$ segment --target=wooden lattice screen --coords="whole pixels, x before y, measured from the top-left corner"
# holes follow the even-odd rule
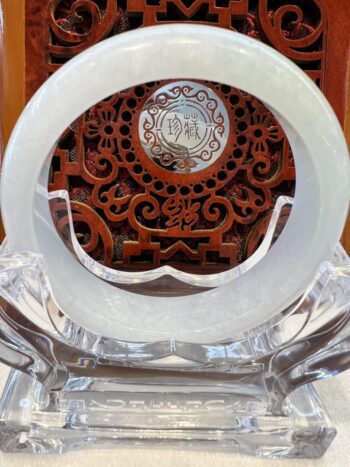
[[[62,136],[53,158],[49,189],[68,189],[74,211],[76,233],[85,249],[96,259],[111,267],[122,269],[146,269],[168,264],[184,270],[210,272],[226,269],[242,262],[255,251],[264,235],[274,203],[280,194],[293,195],[295,176],[292,154],[280,126],[268,110],[256,99],[239,90],[218,83],[206,82],[184,83],[179,75],[179,80],[142,83],[108,98],[90,109],[69,127]],[[325,93],[330,100],[344,127],[346,118],[349,38],[346,32],[350,22],[346,15],[346,0],[336,2],[315,0],[73,0],[25,1],[25,62],[24,93],[27,101],[45,79],[69,59],[96,42],[131,29],[169,22],[183,21],[206,24],[232,29],[269,44],[298,64]],[[140,127],[140,119],[151,98],[164,89],[168,92],[167,99],[171,101],[173,91],[196,100],[196,89],[208,89],[207,94],[226,111],[227,140],[215,142],[220,146],[220,156],[199,171],[190,167],[199,163],[198,154],[193,158],[190,152],[177,156],[167,153],[152,160],[144,149]],[[176,130],[194,142],[204,142],[197,125],[196,114],[188,115],[188,120],[169,122],[169,132]],[[220,125],[212,113],[208,118]]]

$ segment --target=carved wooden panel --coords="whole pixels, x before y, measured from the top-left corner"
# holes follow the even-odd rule
[[[123,269],[148,268],[169,264],[184,270],[216,271],[231,267],[245,260],[260,244],[276,199],[282,194],[293,195],[295,172],[290,148],[278,123],[267,109],[256,99],[239,90],[216,83],[194,81],[185,83],[179,77],[178,81],[145,83],[112,96],[90,109],[69,127],[62,136],[53,159],[50,183],[50,190],[67,188],[73,205],[76,233],[86,251],[96,259],[111,267]],[[26,92],[28,98],[47,76],[76,54],[102,39],[134,28],[175,21],[199,22],[232,29],[268,43],[293,60],[323,89],[325,82],[325,64],[327,37],[326,19],[323,9],[316,0],[215,0],[124,0],[51,0],[46,7],[33,0],[26,0],[27,41]],[[163,90],[167,101],[177,99],[175,94],[194,98],[199,88],[224,110],[227,120],[221,124],[228,137],[220,146],[220,154],[198,168],[198,154],[187,150],[205,142],[200,132],[198,112],[185,114],[186,121],[173,113],[166,121],[167,138],[187,138],[186,154],[167,150],[156,141],[148,154],[143,139],[152,138],[152,129],[157,123],[147,114],[150,98]],[[211,124],[221,125],[215,116],[207,114]]]

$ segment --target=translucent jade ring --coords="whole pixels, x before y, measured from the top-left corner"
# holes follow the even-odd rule
[[[281,312],[305,292],[321,262],[329,257],[340,237],[347,213],[350,191],[348,150],[341,128],[330,106],[316,85],[293,63],[271,48],[249,37],[216,27],[178,24],[142,28],[113,37],[94,46],[68,62],[41,87],[29,103],[19,119],[7,148],[2,174],[1,197],[2,214],[10,248],[42,254],[55,299],[66,315],[81,326],[99,335],[131,342],[159,341],[172,339],[196,343],[207,343],[221,341],[257,326]],[[51,154],[56,142],[66,127],[92,105],[117,92],[145,82],[170,79],[215,81],[246,91],[264,102],[280,121],[292,147],[297,175],[295,202],[286,226],[276,243],[260,262],[241,276],[214,289],[189,296],[160,298],[140,295],[119,289],[93,275],[71,255],[56,231],[49,208],[47,186]]]

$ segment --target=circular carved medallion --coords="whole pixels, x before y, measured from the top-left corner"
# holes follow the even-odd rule
[[[226,109],[222,101],[212,89],[196,82],[186,81],[178,81],[159,88],[147,101],[143,107],[139,122],[139,135],[143,148],[150,159],[166,170],[177,173],[193,173],[206,168],[212,164],[219,158],[226,146],[228,139],[230,123]]]

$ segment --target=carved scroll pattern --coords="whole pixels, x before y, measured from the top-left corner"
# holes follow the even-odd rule
[[[158,167],[148,159],[141,146],[138,130],[139,115],[148,97],[167,82],[162,81],[140,85],[116,94],[94,106],[70,126],[62,136],[53,159],[49,189],[68,189],[73,203],[76,233],[87,252],[108,266],[123,269],[158,267],[163,264],[169,264],[184,270],[218,271],[238,264],[251,255],[260,244],[276,199],[280,195],[293,195],[295,174],[292,154],[279,124],[267,109],[256,99],[239,90],[216,83],[202,82],[216,93],[225,104],[231,122],[230,137],[224,153],[207,169],[180,178]],[[325,47],[324,16],[316,2],[293,0],[228,1],[132,0],[125,1],[105,0],[56,0],[50,2],[48,10],[50,33],[48,74],[52,73],[66,61],[89,46],[105,38],[133,28],[175,21],[199,22],[233,29],[268,43],[296,62],[322,88]]]

